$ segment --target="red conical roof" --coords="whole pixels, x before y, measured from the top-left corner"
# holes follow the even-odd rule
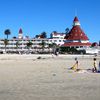
[[[74,22],[79,21],[77,17],[75,17],[73,21]]]
[[[19,30],[20,35],[21,34],[23,33],[23,32],[21,28]]]
[[[65,39],[70,40],[90,40],[88,38],[80,27],[81,26],[73,26],[73,27],[70,31],[66,36]]]
[[[85,33],[84,33],[82,29],[81,29],[79,24],[77,25],[78,24],[74,25],[70,31],[65,37],[65,39],[70,40],[89,40]],[[75,17],[74,20],[74,22],[79,21],[77,17]]]

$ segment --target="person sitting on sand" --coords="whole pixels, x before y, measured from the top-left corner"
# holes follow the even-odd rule
[[[78,60],[79,59],[75,58],[75,64],[70,68],[73,70],[77,71],[78,69]]]
[[[92,71],[95,72],[97,72],[97,65],[96,58],[93,59],[94,63],[93,61],[93,67]]]

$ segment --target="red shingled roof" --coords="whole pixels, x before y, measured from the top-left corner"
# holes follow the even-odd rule
[[[75,17],[73,21],[74,22],[75,22],[79,21],[77,17]]]
[[[19,32],[19,33],[23,33],[22,29],[20,27]]]
[[[88,38],[82,29],[81,29],[79,21],[77,17],[75,17],[73,21],[73,26],[71,30],[70,30],[68,34],[66,34],[65,39],[70,41],[71,39],[71,41],[76,40],[77,40],[81,42],[66,42],[61,46],[66,46],[64,47],[69,46],[91,46],[91,43],[87,41],[90,40]],[[86,41],[88,42],[86,43],[82,43],[81,40]]]
[[[81,28],[79,24],[77,25],[78,24],[74,24],[72,28],[69,32],[65,37],[65,39],[70,40],[90,40],[88,38]],[[73,23],[78,23],[79,21],[77,17],[75,17]]]
[[[90,40],[88,38],[80,27],[81,26],[76,25],[78,26],[73,26],[73,27],[70,31],[65,37],[65,39],[70,40]]]
[[[61,46],[91,46],[91,43],[90,42],[86,43],[76,42],[68,42],[70,43],[65,43]]]

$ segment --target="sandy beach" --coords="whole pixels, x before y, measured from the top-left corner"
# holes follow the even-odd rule
[[[100,100],[100,73],[79,73],[71,71],[67,68],[70,68],[75,62],[74,58],[77,57],[79,61],[79,66],[81,69],[85,69],[92,68],[93,66],[93,60],[94,56],[92,54],[91,56],[89,55],[83,56],[85,55],[71,55],[73,56],[67,55],[60,55],[57,57],[52,57],[52,55],[10,55],[2,54],[4,55],[0,55],[0,100]],[[100,56],[97,56],[97,64],[100,60]],[[39,57],[41,57],[41,59],[36,59]]]

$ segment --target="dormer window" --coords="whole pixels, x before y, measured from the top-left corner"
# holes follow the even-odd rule
[[[74,35],[77,36],[77,34]]]
[[[81,37],[83,35],[81,32]]]
[[[77,30],[74,31],[77,32]]]

